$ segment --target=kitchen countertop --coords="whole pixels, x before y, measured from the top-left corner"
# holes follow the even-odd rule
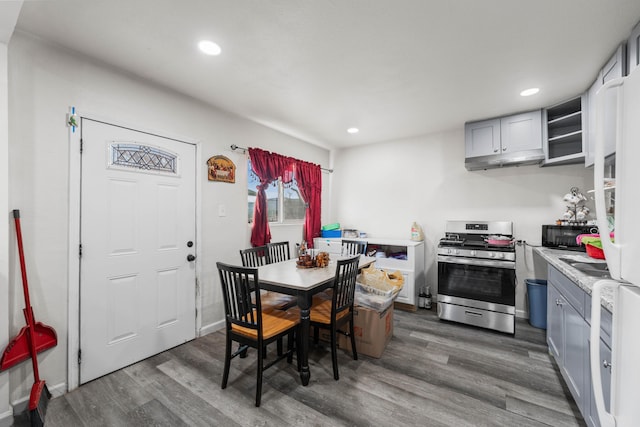
[[[593,284],[602,278],[597,277],[593,277],[583,273],[570,265],[559,259],[560,257],[575,256],[583,256],[589,260],[588,262],[603,262],[605,261],[589,258],[586,253],[573,251],[554,249],[543,247],[536,247],[532,249],[567,277],[588,294],[591,296]],[[614,304],[614,300],[612,288],[608,287],[603,287],[601,295],[601,305],[610,312],[613,312]]]

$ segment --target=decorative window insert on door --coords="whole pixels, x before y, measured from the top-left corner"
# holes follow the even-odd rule
[[[109,167],[117,167],[128,168],[159,172],[171,174],[178,174],[178,158],[176,154],[155,147],[133,143],[114,143],[109,145]]]

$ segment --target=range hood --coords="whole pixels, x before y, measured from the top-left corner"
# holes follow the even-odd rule
[[[465,168],[470,171],[491,169],[514,166],[527,165],[533,165],[540,164],[545,158],[545,156],[542,148],[538,149],[528,150],[510,153],[473,157],[465,159]]]

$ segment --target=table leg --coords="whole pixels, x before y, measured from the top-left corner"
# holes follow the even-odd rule
[[[298,297],[298,306],[300,310],[300,326],[301,364],[301,370],[300,375],[303,386],[307,386],[310,379],[310,371],[308,361],[309,341],[310,319],[310,312],[311,300],[310,296],[300,295]]]

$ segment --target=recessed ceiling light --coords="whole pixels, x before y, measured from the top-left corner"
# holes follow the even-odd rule
[[[524,89],[521,93],[520,91],[520,95],[524,97],[533,95],[539,92],[539,88],[530,88],[525,90]]]
[[[221,53],[221,49],[219,45],[211,41],[207,40],[204,40],[199,42],[198,46],[201,51],[206,54],[209,55],[215,56],[220,54]]]
[[[347,129],[347,132],[351,134],[355,134],[359,132],[359,129],[354,127],[352,127]]]

